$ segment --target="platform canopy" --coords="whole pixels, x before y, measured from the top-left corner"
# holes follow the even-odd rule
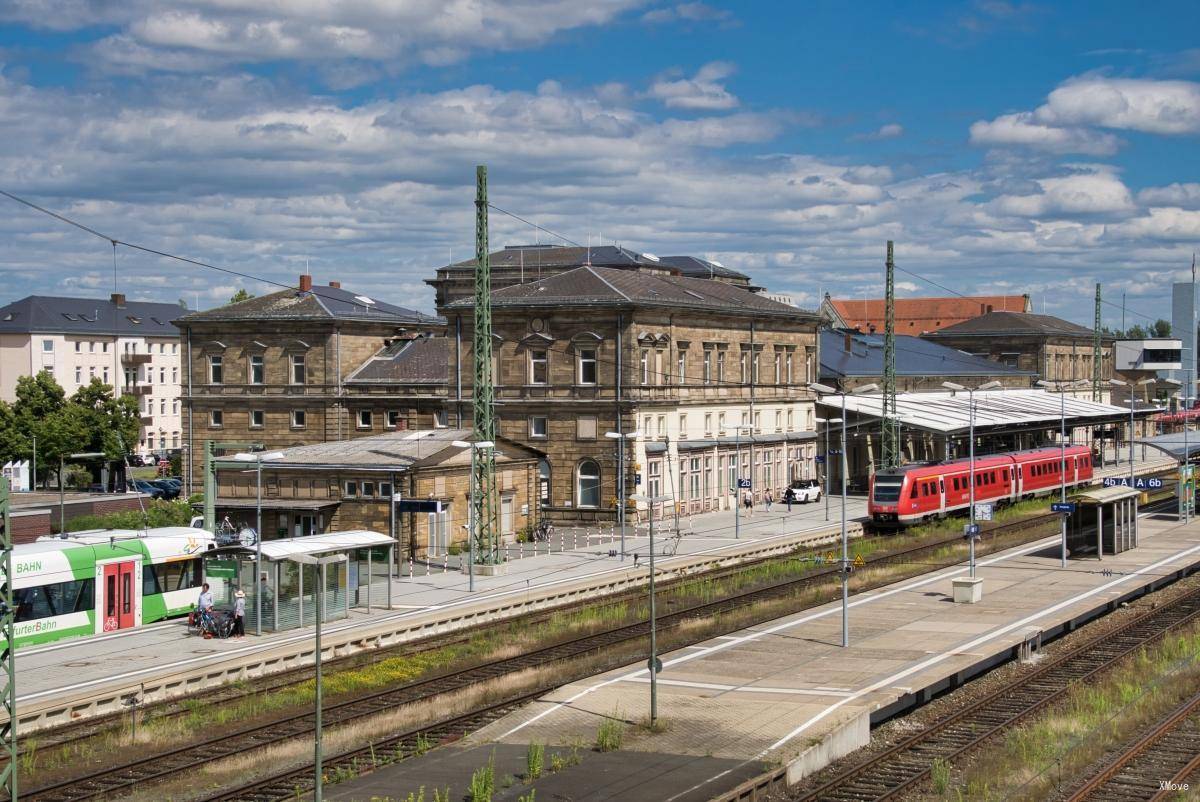
[[[321,554],[382,546],[395,545],[395,540],[388,535],[365,530],[353,530],[340,532],[272,540],[264,540],[261,545],[262,558],[274,561],[285,560],[292,556],[304,554]],[[254,551],[252,546],[245,551]]]
[[[1147,438],[1138,438],[1134,442],[1166,453],[1181,463],[1188,458],[1195,459],[1200,453],[1200,431],[1189,431],[1185,442],[1184,432],[1178,432],[1168,433]]]
[[[1040,390],[1012,389],[975,392],[975,430],[988,430],[1043,427],[1052,424],[1058,424],[1064,411],[1068,426],[1094,425],[1129,420],[1129,407],[1104,404]],[[970,427],[969,394],[965,391],[953,392],[898,393],[896,407],[901,426],[945,434],[965,433]],[[882,418],[882,395],[849,395],[845,397],[846,410],[857,415]],[[824,395],[818,399],[822,405],[840,410],[842,406],[842,395]],[[1143,418],[1157,409],[1135,410],[1135,414]]]

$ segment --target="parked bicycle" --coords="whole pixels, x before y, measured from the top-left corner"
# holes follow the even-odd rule
[[[537,524],[533,531],[534,540],[538,542],[548,542],[553,534],[554,530],[552,525],[546,520],[542,519]]]

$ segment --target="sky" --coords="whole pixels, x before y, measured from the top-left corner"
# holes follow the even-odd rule
[[[474,165],[488,165],[490,202],[576,243],[619,244],[644,253],[700,255],[751,274],[757,282],[812,309],[823,297],[882,297],[885,242],[895,240],[898,295],[1029,293],[1035,309],[1091,325],[1095,282],[1103,284],[1105,326],[1120,327],[1123,294],[1128,325],[1170,315],[1170,283],[1189,279],[1200,234],[1200,3],[1089,2],[669,2],[648,0],[0,0],[0,188],[70,217],[105,235],[275,282],[294,284],[301,272],[401,305],[431,311],[433,292],[423,281],[439,266],[474,253]],[[186,302],[195,309],[223,303],[240,287],[261,295],[277,286],[118,247],[0,197],[0,268],[8,302],[30,293],[100,296],[116,287],[131,298]],[[492,247],[558,240],[494,210],[489,227]]]

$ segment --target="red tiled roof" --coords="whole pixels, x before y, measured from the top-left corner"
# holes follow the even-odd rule
[[[898,298],[895,302],[896,333],[916,335],[937,330],[995,311],[1030,312],[1028,297],[1024,295],[992,296],[925,298]],[[873,324],[877,331],[883,332],[885,325],[885,299],[841,300],[830,299],[831,305],[849,327],[868,332]]]

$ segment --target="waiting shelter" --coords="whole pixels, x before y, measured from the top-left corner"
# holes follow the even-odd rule
[[[1087,489],[1070,495],[1069,500],[1075,504],[1075,511],[1067,518],[1067,535],[1068,547],[1072,556],[1093,554],[1100,558],[1136,548],[1138,544],[1138,502],[1143,493],[1138,489],[1120,486]]]
[[[261,593],[262,631],[281,631],[315,624],[317,609],[317,592],[324,593],[325,621],[345,619],[352,608],[391,608],[391,588],[389,569],[395,542],[389,535],[363,530],[356,530],[265,541],[260,544],[262,559],[260,581],[254,582],[256,546],[236,545],[209,552],[205,557],[205,580],[209,582],[216,606],[231,608],[234,602],[234,591],[239,588],[246,593],[246,630],[255,629],[257,610],[256,594]],[[301,555],[326,555],[345,552],[348,561],[327,567],[325,587],[320,589],[318,566],[299,563],[291,558]]]

